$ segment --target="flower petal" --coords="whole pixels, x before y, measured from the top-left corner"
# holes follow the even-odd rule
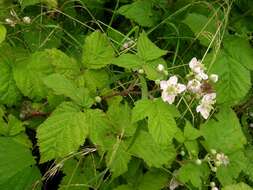
[[[164,92],[162,92],[162,98],[164,102],[169,102],[167,103],[172,104],[174,101],[176,96],[174,95],[169,95],[168,93]]]
[[[167,80],[168,84],[169,85],[176,85],[178,80],[177,76],[173,75],[175,76],[170,77],[168,81]]]
[[[186,86],[182,84],[178,84],[177,87],[178,93],[181,93],[186,90]]]
[[[189,66],[192,70],[195,66],[196,68],[196,66],[198,63],[198,61],[196,57],[193,57],[189,63]]]
[[[163,80],[161,81],[160,82],[160,88],[163,90],[167,89],[168,85],[167,81]]]

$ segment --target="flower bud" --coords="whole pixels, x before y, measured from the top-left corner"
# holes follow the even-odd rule
[[[217,186],[216,185],[215,182],[210,182],[210,186],[213,187]]]
[[[197,165],[201,165],[202,163],[203,162],[199,159],[195,160],[195,162]]]
[[[100,103],[102,100],[103,99],[99,96],[96,96],[95,98],[95,102]]]
[[[140,74],[144,74],[144,70],[143,69],[139,69],[138,72]]]
[[[221,166],[222,162],[220,161],[215,161],[215,166],[217,167]]]
[[[211,74],[209,78],[212,82],[216,83],[218,80],[218,75],[214,74]]]
[[[31,18],[27,16],[24,16],[26,17],[22,17],[24,18],[22,19],[25,24],[30,24],[31,22]]]
[[[180,153],[181,156],[185,156],[185,151],[182,150]]]
[[[210,151],[212,155],[214,155],[218,152],[214,149],[211,149]]]
[[[217,172],[217,167],[214,167],[211,169],[213,172]]]
[[[165,68],[164,69],[164,65],[160,64],[157,66],[157,71],[162,72],[163,72]]]

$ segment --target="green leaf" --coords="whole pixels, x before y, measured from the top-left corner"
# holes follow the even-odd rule
[[[249,41],[246,40],[237,36],[233,35],[234,36],[227,36],[224,40],[224,47],[227,53],[235,60],[243,65],[247,68],[251,70],[253,70],[253,63],[252,65],[253,55],[252,48],[249,42]]]
[[[56,108],[56,109],[48,119],[40,125],[37,131],[37,136],[39,148],[41,154],[41,158],[40,162],[42,163],[55,158],[63,157],[73,152],[78,150],[79,146],[83,144],[88,134],[88,127],[85,120],[85,114],[79,110],[79,108],[71,103],[65,102]]]
[[[245,167],[244,171],[249,177],[252,182],[253,180],[253,164],[252,160],[253,152],[253,147],[251,146],[249,146],[249,147],[245,149],[245,155],[247,159],[246,165],[246,169]]]
[[[87,157],[84,159],[78,159],[80,160],[74,159],[69,159],[65,162],[62,170],[65,175],[61,181],[59,190],[69,190],[67,189],[76,190],[88,190],[90,185],[90,181],[96,180],[96,173],[95,169],[96,165],[94,165],[94,160],[88,159],[91,157]],[[75,185],[80,183],[80,186]]]
[[[53,8],[54,6],[54,8],[57,7],[57,0],[19,0],[19,2],[21,5],[22,9],[26,8],[28,6],[34,5],[40,3],[44,3],[48,5],[48,6]]]
[[[116,58],[112,61],[112,64],[125,68],[130,69],[136,69],[140,68],[143,64],[143,62],[137,55],[126,53],[127,54],[123,54]]]
[[[128,4],[121,7],[120,8],[118,11],[118,13],[125,16],[125,17],[134,21],[140,25],[146,27],[150,27],[155,25],[159,19],[159,18],[155,11],[153,10],[152,5],[152,1],[146,0],[136,0],[138,1],[131,3],[133,4]]]
[[[164,55],[168,53],[167,52],[166,50],[163,50],[158,47],[147,37],[146,33],[142,32],[144,33],[141,33],[138,39],[137,44],[138,54],[143,60],[148,61],[150,61],[159,58]]]
[[[180,168],[178,172],[178,177],[177,179],[184,183],[189,183],[191,184],[195,187],[199,189],[201,189],[202,184],[206,181],[209,175],[210,171],[207,164],[203,163],[204,164],[199,165],[192,163],[187,163]]]
[[[148,117],[148,126],[149,132],[155,141],[157,143],[161,145],[166,145],[170,144],[175,135],[177,131],[177,126],[175,121],[173,117],[175,113],[172,113],[170,107],[174,107],[164,103],[161,99],[153,100],[155,101],[149,100],[142,99],[144,100],[137,101],[133,110],[133,122],[144,119],[144,118]]]
[[[23,145],[16,142],[11,138],[7,137],[0,137],[0,152],[2,152],[2,154],[0,154],[0,188],[1,186],[2,185],[6,185],[7,181],[14,179],[16,175],[20,175],[19,172],[21,172],[28,167],[29,167],[35,164],[35,161],[29,149]]]
[[[117,142],[108,152],[106,158],[106,162],[107,166],[113,174],[113,176],[111,177],[115,178],[126,172],[128,169],[128,164],[131,158],[130,152],[129,154],[127,151],[127,145],[123,142]]]
[[[213,19],[216,17],[210,18],[209,18],[201,14],[195,13],[189,13],[183,22],[188,25],[193,32],[194,32],[195,36],[199,36],[200,43],[203,45],[208,46],[211,41],[213,36],[215,33],[217,29],[217,25],[215,20]]]
[[[98,109],[90,109],[85,111],[86,119],[86,123],[89,128],[90,132],[89,137],[93,143],[95,145],[100,149],[103,151],[110,150],[113,145],[114,142],[115,144],[115,140],[114,136],[111,136],[112,132],[111,126],[105,113]]]
[[[194,140],[201,136],[202,136],[201,132],[197,129],[193,127],[189,121],[186,121],[186,124],[184,130],[184,136],[186,140]]]
[[[119,102],[123,99],[120,97],[118,97],[114,99],[116,100],[111,101],[107,112],[107,115],[112,126],[116,134],[121,134],[124,136],[133,136],[135,132],[137,127],[136,123],[132,123],[128,121],[131,121],[131,110],[127,103],[122,104]]]
[[[219,180],[223,186],[228,185],[229,185],[236,182],[236,180],[241,172],[242,171],[246,169],[247,165],[247,160],[243,152],[242,151],[238,151],[227,155],[229,160],[229,164],[226,166],[221,165],[218,169],[216,175]]]
[[[62,74],[68,78],[72,78],[79,73],[79,69],[75,61],[67,56],[62,52],[56,49],[49,49],[51,50],[39,51],[33,54],[27,59],[18,63],[14,68],[14,78],[16,82],[18,87],[24,95],[30,98],[38,100],[45,98],[48,94],[48,88],[44,85],[43,79],[54,72]]]
[[[151,170],[144,174],[141,180],[139,185],[138,190],[160,190],[164,188],[168,182],[168,176],[165,172],[158,170]]]
[[[211,149],[215,149],[222,152],[227,153],[235,152],[235,151],[243,148],[246,143],[246,139],[241,129],[241,127],[237,117],[235,113],[229,108],[221,108],[218,114],[214,116],[217,118],[207,121],[201,128],[201,131],[205,140],[205,146],[206,144],[208,148],[207,152]]]
[[[76,61],[76,60],[71,57],[68,56],[63,52],[57,49],[53,48],[54,49],[48,49],[44,50],[44,56],[46,56],[42,59],[45,59],[49,61],[53,65],[54,69],[55,72],[61,74],[70,79],[73,79],[80,74],[80,70],[79,66]]]
[[[16,103],[20,100],[21,96],[21,94],[19,90],[16,85],[16,83],[13,76],[13,70],[11,64],[12,64],[12,60],[11,60],[6,56],[0,55],[0,68],[1,66],[0,73],[0,102],[4,104],[11,105],[15,104]],[[0,47],[0,48],[4,48],[5,47]]]
[[[141,158],[151,167],[156,167],[158,168],[165,164],[168,164],[174,159],[175,155],[175,151],[173,147],[171,146],[167,146],[165,147],[161,146],[154,141],[152,137],[149,133],[144,131],[140,131],[134,142],[130,148],[129,147],[129,152],[136,156],[137,157]]]
[[[0,43],[2,43],[5,39],[7,31],[5,27],[4,26],[0,24]]]
[[[226,185],[223,189],[222,187],[222,190],[252,190],[252,188],[246,184],[242,182],[240,182],[240,183],[227,186]]]
[[[15,190],[24,190],[28,189],[39,190],[41,189],[41,182],[40,184],[41,179],[41,175],[40,171],[37,167],[33,165],[34,166],[29,166],[23,169],[10,178],[2,184],[0,184],[0,189],[3,190],[10,190],[8,189]]]
[[[13,136],[19,134],[21,132],[25,131],[25,127],[23,127],[23,123],[15,117],[13,115],[9,115],[8,118],[8,125],[5,124],[7,123],[1,123],[0,128],[0,134],[6,136]]]
[[[167,64],[165,60],[163,58],[159,58],[151,61],[144,62],[146,63],[142,66],[142,67],[145,73],[147,78],[151,80],[152,80],[156,81],[154,80],[160,79],[158,80],[166,79],[164,74],[163,72],[159,72],[157,69],[157,67],[159,64],[163,65],[165,69],[167,68]]]
[[[78,88],[75,83],[68,79],[62,75],[58,74],[54,74],[50,75],[43,80],[47,87],[54,90],[55,94],[58,95],[65,95],[65,96],[70,98],[78,104],[85,107],[89,107],[92,105],[93,101],[94,100],[90,98],[88,90],[83,88]]]
[[[51,59],[45,59],[45,52],[37,52],[33,54],[27,60],[20,62],[14,67],[14,78],[18,87],[25,96],[39,100],[47,96],[48,90],[44,84],[43,83],[42,79],[53,72],[53,68],[51,64],[50,63]]]
[[[228,55],[227,50],[221,50],[218,54],[215,61],[211,66],[210,73],[214,73],[219,75],[219,81],[217,82],[215,87],[217,92],[217,102],[223,104],[229,105],[233,105],[237,104],[240,100],[242,100],[247,93],[251,87],[251,83],[250,72],[243,66],[242,62],[240,62],[229,54]],[[206,58],[206,62],[210,64],[212,59],[212,54],[209,55],[211,56]]]
[[[104,67],[109,64],[110,64],[114,57],[114,50],[110,43],[109,39],[107,38],[105,34],[103,34],[99,31],[95,31],[88,36],[86,37],[84,46],[83,47],[83,65],[88,68],[94,69],[98,69]]]
[[[77,79],[78,86],[83,87],[81,86],[88,88],[90,92],[94,95],[97,95],[97,91],[101,91],[104,89],[109,88],[110,80],[109,74],[108,74],[106,70],[100,69],[102,70],[96,70],[88,69],[83,72],[83,74]]]

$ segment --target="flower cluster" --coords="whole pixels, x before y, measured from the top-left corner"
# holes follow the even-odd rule
[[[206,160],[208,161],[210,167],[213,172],[216,172],[218,167],[223,166],[228,166],[230,162],[228,156],[221,152],[216,152],[216,150],[212,149],[211,152],[211,154],[209,154],[206,156]]]
[[[31,24],[31,20],[32,21],[30,17],[26,16],[21,19],[18,17],[17,13],[13,10],[10,11],[11,18],[6,18],[5,20],[6,24],[10,25],[11,27],[15,27],[17,23],[18,24],[22,23],[25,24]]]
[[[170,77],[169,80],[165,81],[160,81],[160,87],[162,90],[162,97],[163,101],[167,102],[171,105],[174,101],[176,96],[182,93],[186,90],[192,94],[194,94],[197,98],[201,99],[199,104],[196,109],[197,112],[201,114],[203,118],[207,119],[209,117],[210,113],[213,108],[213,104],[215,104],[216,100],[216,94],[217,93],[213,92],[212,85],[209,83],[216,83],[218,80],[218,75],[214,74],[211,74],[210,76],[205,73],[205,68],[203,64],[194,57],[190,62],[189,65],[191,71],[189,75],[190,79],[186,85],[178,83],[178,78],[175,76]],[[158,65],[158,70],[160,71],[164,70],[164,66]]]

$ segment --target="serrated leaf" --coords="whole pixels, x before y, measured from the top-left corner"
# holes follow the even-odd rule
[[[0,135],[9,136],[13,136],[18,134],[23,131],[25,131],[25,127],[23,127],[23,123],[15,117],[13,115],[9,115],[8,118],[8,126],[6,123],[2,123],[0,125]],[[0,120],[0,122],[2,122],[2,120]]]
[[[108,152],[106,158],[106,162],[107,166],[113,174],[112,177],[115,178],[119,176],[128,170],[128,164],[131,158],[130,152],[129,154],[127,151],[127,145],[123,142],[117,142]]]
[[[178,177],[177,179],[184,183],[189,183],[193,185],[195,187],[199,189],[200,189],[202,185],[207,179],[209,175],[210,171],[207,164],[203,163],[204,164],[199,165],[192,163],[187,163],[180,168],[178,172]]]
[[[165,76],[163,72],[159,72],[157,69],[158,65],[160,64],[164,66],[165,70],[167,69],[167,65],[166,61],[162,58],[160,58],[150,61],[145,62],[142,67],[145,73],[147,78],[151,80],[159,80],[166,79],[164,78]]]
[[[201,14],[195,13],[189,13],[185,19],[182,21],[190,27],[193,32],[194,32],[195,36],[199,36],[200,43],[203,45],[208,46],[211,41],[213,36],[215,33],[217,29],[217,26],[214,19],[216,17],[211,18],[211,17],[209,18]]]
[[[230,56],[238,62],[245,66],[247,68],[251,70],[253,70],[253,55],[252,48],[249,42],[249,41],[246,40],[237,36],[233,35],[234,36],[227,36],[224,40],[224,47],[229,55]]]
[[[93,168],[92,162],[89,162],[88,160],[78,159],[80,160],[74,159],[69,159],[65,162],[62,170],[65,175],[62,180],[60,184],[59,190],[69,190],[67,189],[76,190],[88,190],[90,185],[89,182],[89,180],[96,176],[93,173],[95,168]],[[87,163],[90,164],[91,165],[87,166]],[[79,184],[79,186],[76,186],[76,184]],[[90,177],[88,174],[89,171]],[[86,163],[87,160],[88,162]]]
[[[94,69],[98,69],[104,67],[109,64],[111,64],[111,62],[114,57],[114,50],[110,43],[109,39],[107,38],[105,34],[103,34],[99,31],[95,31],[88,36],[86,37],[84,46],[83,47],[83,65],[88,68]]]
[[[121,7],[120,8],[117,12],[129,19],[134,20],[134,21],[142,26],[146,27],[150,27],[156,24],[159,19],[159,18],[155,12],[152,7],[152,1],[146,0],[136,0],[138,1],[131,3],[133,4],[128,4]]]
[[[1,46],[0,47],[2,50],[0,54],[0,68],[1,66],[0,73],[0,103],[10,105],[16,104],[21,98],[21,94],[17,86],[13,76],[13,66],[15,62],[15,55],[10,46],[9,46],[5,44]],[[8,52],[4,53],[4,50]]]
[[[114,130],[115,135],[116,134],[121,134],[121,132],[123,136],[133,136],[137,128],[137,125],[134,123],[128,122],[131,121],[132,115],[131,110],[127,103],[122,104],[120,103],[121,99],[122,98],[116,98],[112,101],[110,101],[109,107],[107,113],[107,115]]]
[[[166,185],[168,181],[168,176],[165,172],[158,170],[151,170],[144,174],[141,180],[138,188],[136,189],[141,190],[159,190],[163,189]]]
[[[41,154],[41,158],[40,162],[42,163],[52,159],[63,157],[78,150],[79,146],[84,143],[85,139],[88,135],[89,130],[85,120],[85,114],[79,110],[79,108],[71,103],[65,102],[56,108],[56,109],[48,119],[39,126],[37,132],[37,136],[39,148]]]
[[[48,59],[45,59],[44,52],[37,52],[30,56],[31,57],[26,60],[19,63],[14,67],[14,78],[18,87],[24,95],[38,100],[45,97],[47,94],[48,90],[44,84],[42,80],[45,77],[53,72],[53,68]],[[26,73],[25,75],[23,74]]]
[[[148,126],[149,132],[155,141],[157,143],[161,145],[166,145],[170,144],[175,135],[177,131],[177,126],[175,121],[173,117],[174,116],[170,108],[171,106],[165,103],[160,99],[154,100],[155,101],[149,100],[144,100],[137,101],[133,110],[133,122],[143,119],[147,117],[148,117]]]
[[[252,190],[252,188],[246,184],[242,182],[239,182],[241,183],[226,186],[223,188],[221,189],[224,190]]]
[[[186,124],[184,128],[184,136],[186,139],[187,140],[194,140],[201,136],[201,132],[197,129],[193,127],[189,121],[186,121]]]
[[[246,148],[244,154],[245,152],[246,159],[247,157],[246,168],[245,167],[244,171],[246,174],[246,176],[247,174],[252,182],[253,180],[253,164],[252,160],[253,154],[253,149],[250,145],[250,147]]]
[[[147,37],[146,33],[142,32],[144,33],[141,33],[138,39],[137,44],[138,56],[142,58],[142,59],[146,61],[150,61],[156,59],[157,59],[166,54],[167,54],[167,51],[165,50],[163,50],[158,47]]]
[[[246,143],[246,139],[241,129],[241,127],[237,117],[235,113],[229,108],[221,108],[219,114],[215,115],[216,119],[217,120],[213,119],[207,122],[201,127],[201,131],[205,140],[205,144],[210,149],[206,151],[208,151],[211,149],[215,149],[222,152],[227,153],[235,152],[236,150],[240,149],[244,148],[243,147]]]
[[[90,107],[94,101],[90,98],[88,90],[83,88],[78,88],[74,82],[68,79],[62,75],[58,74],[52,74],[45,78],[44,78],[43,82],[45,83],[48,88],[53,89],[56,95],[63,95],[70,98],[78,104],[85,107]]]
[[[5,39],[7,31],[5,27],[4,26],[0,24],[0,43],[2,43]]]
[[[157,167],[158,168],[165,164],[169,164],[173,159],[175,156],[175,151],[173,147],[171,146],[167,146],[165,147],[161,146],[154,141],[152,137],[149,133],[144,131],[140,131],[134,142],[130,148],[129,147],[129,152],[138,157],[143,159],[149,166]]]
[[[83,74],[78,78],[77,82],[78,86],[88,88],[91,93],[95,95],[97,95],[97,91],[101,91],[104,89],[109,88],[110,81],[110,77],[106,70],[100,69],[102,70],[96,70],[88,69],[83,72]]]
[[[90,110],[86,110],[85,115],[86,113],[86,123],[89,127],[90,132],[89,137],[94,144],[98,147],[102,149],[102,151],[107,151],[105,150],[111,149],[112,144],[113,146],[112,142],[115,143],[115,139],[114,139],[110,136],[112,132],[111,127],[105,113],[98,109],[88,109]]]
[[[137,69],[141,67],[144,63],[137,55],[126,53],[127,54],[123,54],[118,57],[114,59],[113,58],[112,64],[125,68],[130,69]]]
[[[40,190],[41,188],[41,175],[40,171],[37,167],[33,165],[34,166],[29,166],[23,169],[7,180],[5,183],[1,184],[0,185],[0,189],[3,190],[10,190],[8,189],[15,190],[29,190],[27,189]]]
[[[243,66],[242,62],[240,62],[229,54],[228,54],[226,50],[220,50],[220,51],[217,56],[215,61],[212,65],[211,70],[210,68],[210,73],[213,73],[218,74],[220,80],[216,83],[215,87],[217,92],[217,102],[223,104],[230,105],[234,105],[241,101],[247,93],[251,87],[251,83],[250,72]],[[211,63],[212,55],[211,53],[209,58],[207,56],[206,61],[207,63]]]
[[[56,49],[49,49],[51,50],[39,51],[33,54],[27,59],[18,63],[14,68],[14,78],[16,82],[18,87],[24,95],[29,97],[33,99],[39,100],[46,97],[48,94],[48,88],[44,85],[43,79],[49,75],[55,72],[62,74],[67,77],[71,78],[78,73],[79,70],[76,62],[67,56],[62,52]]]
[[[5,154],[0,154],[0,186],[5,184],[7,181],[12,179],[16,175],[20,172],[26,168],[31,166],[35,164],[35,161],[31,153],[30,149],[29,149],[23,145],[16,142],[11,138],[7,137],[0,137],[0,151]]]

